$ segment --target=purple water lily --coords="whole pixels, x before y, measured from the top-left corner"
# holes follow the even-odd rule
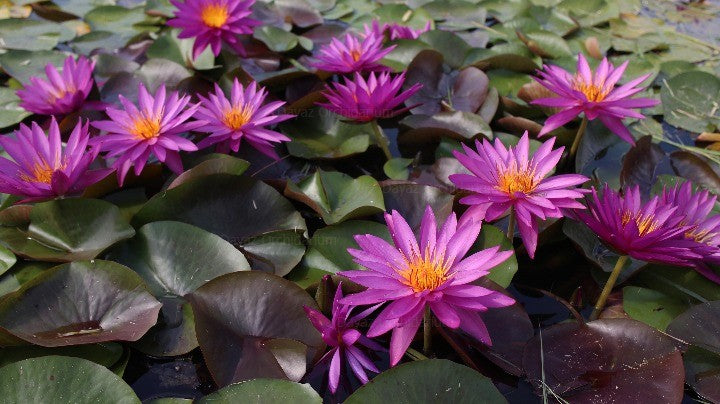
[[[46,80],[32,75],[29,84],[16,92],[21,101],[20,106],[33,113],[47,115],[64,115],[79,110],[89,94],[93,86],[93,75],[94,63],[81,55],[77,60],[72,56],[68,56],[64,62],[62,72],[58,72],[57,68],[51,64],[47,64],[45,68]]]

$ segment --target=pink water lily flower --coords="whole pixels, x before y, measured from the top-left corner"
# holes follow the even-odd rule
[[[454,155],[472,174],[453,174],[449,178],[460,189],[469,191],[470,195],[463,197],[459,202],[473,206],[482,206],[491,203],[486,212],[486,219],[490,221],[498,219],[509,211],[516,217],[521,236],[530,257],[534,257],[537,244],[539,220],[564,217],[563,210],[570,209],[583,209],[584,205],[576,201],[583,197],[585,191],[576,187],[590,179],[578,174],[549,175],[555,168],[562,154],[564,147],[553,150],[554,137],[543,143],[531,157],[529,150],[529,138],[526,130],[516,147],[505,147],[497,138],[493,144],[486,140],[481,143],[476,140],[476,151],[463,144],[464,153],[453,151]]]
[[[669,206],[663,203],[663,196],[655,196],[645,203],[642,202],[638,186],[626,189],[622,195],[614,191],[606,183],[600,196],[594,187],[591,196],[587,202],[588,211],[576,211],[575,215],[591,229],[606,244],[622,255],[649,262],[690,267],[703,258],[697,251],[697,241],[684,236],[694,228],[686,224],[686,217],[678,206]]]
[[[535,80],[558,96],[557,97],[535,99],[532,104],[562,109],[548,118],[538,136],[542,136],[569,122],[582,113],[589,120],[598,119],[614,133],[627,142],[634,145],[634,138],[622,121],[626,117],[644,119],[645,117],[634,109],[653,107],[659,104],[658,100],[646,98],[631,98],[646,88],[638,86],[651,75],[647,74],[632,80],[623,85],[616,87],[628,65],[627,61],[615,68],[605,57],[593,74],[583,54],[578,54],[577,73],[572,75],[558,66],[545,65],[543,70],[538,72]]]
[[[228,99],[216,83],[214,93],[210,93],[207,98],[200,95],[201,105],[194,116],[200,120],[208,122],[199,131],[211,133],[197,144],[200,149],[217,144],[219,151],[226,151],[230,150],[237,152],[243,139],[260,152],[275,159],[279,158],[272,144],[291,140],[281,133],[265,128],[294,117],[294,115],[273,113],[286,103],[277,101],[263,105],[267,93],[264,87],[258,88],[254,81],[246,89],[235,79]]]
[[[182,30],[178,38],[196,38],[193,47],[193,60],[209,46],[215,56],[219,55],[223,42],[228,44],[241,55],[245,55],[245,50],[238,36],[242,34],[252,34],[255,26],[261,25],[259,21],[249,18],[252,13],[251,7],[256,0],[169,0],[177,9],[173,19],[167,21],[167,25],[178,28]]]
[[[346,34],[343,41],[333,38],[330,43],[322,46],[316,56],[316,60],[313,64],[314,68],[333,73],[345,73],[390,70],[385,66],[382,65],[378,62],[385,56],[393,50],[395,46],[384,47],[383,42],[384,36],[371,32],[362,37],[350,33]]]
[[[79,110],[87,98],[93,86],[93,71],[95,63],[82,56],[76,60],[73,56],[69,56],[64,60],[62,72],[58,72],[56,67],[48,63],[45,68],[46,79],[32,76],[29,83],[22,89],[16,92],[21,101],[20,106],[32,113],[47,115],[64,115]]]
[[[686,239],[692,240],[698,243],[695,252],[703,258],[695,262],[695,267],[698,272],[709,279],[720,284],[720,276],[710,268],[708,264],[720,265],[720,214],[710,215],[717,200],[717,196],[711,194],[706,190],[693,191],[692,183],[688,181],[682,184],[663,191],[660,202],[669,208],[677,208],[679,213],[685,217],[678,225],[690,227],[683,234]]]
[[[179,151],[197,151],[197,147],[193,142],[179,135],[185,132],[196,129],[207,123],[203,121],[188,121],[196,111],[199,105],[189,105],[190,96],[181,97],[174,91],[168,98],[164,84],[160,86],[153,97],[144,86],[140,83],[138,91],[139,108],[120,94],[119,99],[125,110],[109,107],[106,111],[111,120],[97,121],[92,123],[93,126],[108,133],[93,140],[100,145],[101,151],[108,151],[108,157],[116,159],[112,166],[117,169],[119,185],[122,185],[129,170],[133,165],[136,176],[140,174],[152,154],[163,162],[174,172],[178,174],[183,172]]]
[[[392,77],[388,71],[378,74],[370,73],[366,81],[359,73],[355,73],[353,80],[344,77],[344,84],[337,82],[327,87],[323,93],[328,102],[318,104],[335,113],[358,122],[368,122],[380,118],[389,118],[400,114],[412,108],[410,107],[397,108],[423,86],[418,83],[400,93],[405,79],[405,73]]]
[[[366,370],[376,373],[380,373],[378,369],[362,350],[359,346],[378,351],[384,350],[381,346],[364,335],[355,328],[356,324],[374,311],[378,306],[371,307],[351,317],[350,314],[353,308],[341,302],[343,298],[341,282],[337,288],[332,307],[332,316],[330,320],[319,311],[307,306],[304,307],[306,314],[316,329],[321,332],[323,340],[331,349],[320,359],[319,363],[329,363],[329,388],[334,394],[337,390],[344,360],[347,364],[363,385],[369,381]]]
[[[488,274],[490,269],[512,256],[513,251],[499,251],[499,247],[493,247],[465,257],[480,232],[481,222],[470,218],[458,222],[453,212],[439,229],[432,209],[428,206],[421,222],[419,242],[404,218],[396,210],[384,216],[394,244],[369,234],[354,236],[361,249],[348,249],[355,261],[367,269],[341,272],[340,274],[367,288],[365,291],[347,296],[341,302],[351,305],[368,305],[389,302],[376,318],[367,333],[368,337],[375,337],[393,330],[390,345],[390,362],[392,366],[398,363],[415,336],[427,307],[444,325],[454,329],[459,328],[486,344],[491,345],[489,333],[479,313],[491,308],[508,306],[514,303],[513,299],[502,294],[470,283]]]
[[[432,21],[428,21],[424,27],[420,29],[413,29],[413,28],[395,23],[386,23],[380,24],[377,20],[373,20],[370,26],[365,25],[364,29],[366,35],[372,33],[376,35],[383,36],[387,34],[390,40],[405,39],[417,39],[422,34],[428,31],[432,28]]]
[[[89,137],[88,123],[83,124],[79,121],[69,136],[67,144],[63,147],[59,127],[53,116],[47,135],[34,121],[30,128],[22,123],[14,138],[10,136],[0,136],[0,145],[10,156],[12,160],[0,157],[0,192],[23,197],[23,202],[49,199],[61,196],[79,194],[86,188],[102,179],[112,172],[112,169],[89,169],[98,154],[98,148],[87,149]]]

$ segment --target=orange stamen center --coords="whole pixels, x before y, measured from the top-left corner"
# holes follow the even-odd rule
[[[233,130],[238,130],[240,129],[251,120],[254,111],[251,106],[246,104],[242,106],[236,107],[224,112],[224,115],[222,120],[224,124],[228,127]]]
[[[145,116],[141,116],[133,122],[133,126],[130,130],[134,137],[141,140],[147,140],[158,137],[160,133],[161,125],[161,117],[154,117],[150,118]]]
[[[353,61],[357,62],[360,58],[362,54],[360,50],[356,49],[352,49],[354,50],[351,50],[350,54],[353,60]]]
[[[644,236],[659,228],[659,223],[655,221],[653,215],[647,215],[643,216],[642,214],[625,211],[622,215],[621,221],[623,226],[626,226],[632,220],[634,221],[639,231],[639,236]]]
[[[35,164],[30,175],[24,173],[20,175],[21,179],[26,182],[37,182],[41,183],[50,184],[51,182],[53,173],[56,170],[43,160]],[[61,169],[64,168],[64,165],[59,168]]]
[[[433,290],[445,283],[448,278],[447,269],[444,264],[442,257],[434,260],[428,252],[424,256],[417,256],[412,261],[408,261],[405,269],[397,272],[404,278],[403,283],[411,287],[416,292],[421,292],[427,290]]]
[[[604,100],[609,93],[611,89],[604,89],[603,83],[597,85],[593,83],[589,83],[585,82],[582,78],[576,77],[573,83],[573,88],[578,91],[582,93],[586,96],[587,100],[593,102],[599,102]]]
[[[532,193],[539,183],[536,182],[534,170],[528,168],[520,169],[513,163],[510,167],[504,168],[499,168],[500,175],[498,179],[498,183],[495,188],[506,193],[511,197],[515,195],[516,192],[520,192],[526,194]]]
[[[205,25],[211,28],[221,28],[226,22],[229,16],[228,10],[226,6],[221,4],[210,4],[202,9],[201,14],[201,19]]]

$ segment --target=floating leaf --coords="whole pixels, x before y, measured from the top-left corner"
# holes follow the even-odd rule
[[[500,250],[504,251],[513,249],[512,243],[502,231],[496,227],[488,224],[483,224],[480,234],[472,248],[467,255],[469,255],[476,251],[489,248],[496,246],[500,246]],[[493,281],[504,288],[508,287],[518,269],[517,257],[514,254],[505,261],[492,268],[487,278]]]
[[[437,187],[409,182],[395,181],[383,181],[381,185],[387,211],[397,210],[407,221],[414,230],[418,230],[427,206],[431,206],[438,222],[439,223],[443,222],[452,212],[453,196]]]
[[[305,222],[300,215],[286,199],[270,186],[249,177],[226,174],[215,174],[189,180],[178,186],[153,196],[143,208],[134,216],[133,222],[137,227],[153,221],[170,220],[178,221],[194,225],[222,237],[245,253],[253,268],[272,271],[281,275],[287,274],[300,260],[304,251],[301,236],[306,230]],[[265,249],[268,243],[274,244],[273,248]],[[288,248],[278,249],[278,244]]]
[[[572,322],[559,324],[546,329],[528,342],[523,360],[524,367],[529,380],[541,391],[541,380],[557,395],[572,402],[595,402],[610,403],[619,400],[634,402],[680,402],[683,396],[684,379],[682,357],[671,339],[654,329],[640,322],[626,319],[606,319],[583,324]]]
[[[102,366],[84,359],[62,356],[48,356],[44,357],[26,359],[0,368],[0,395],[9,402],[58,404],[67,403],[87,404],[103,402],[121,404],[140,404],[140,401],[133,391],[119,376]]]
[[[68,55],[64,53],[56,51],[41,51],[11,50],[0,55],[0,67],[9,75],[21,83],[25,84],[29,83],[29,78],[33,76],[45,77],[44,69],[48,63],[60,69]]]
[[[69,198],[50,201],[36,204],[30,212],[28,228],[8,227],[0,227],[0,238],[15,254],[35,259],[61,262],[66,261],[85,260],[95,258],[98,254],[119,241],[132,237],[135,231],[121,215],[119,210],[115,205],[102,200],[78,198]]]
[[[65,42],[70,40],[75,36],[75,32],[69,28],[61,24],[45,21],[25,19],[8,18],[10,19],[0,19],[0,48],[32,51],[45,50],[49,50],[53,48],[60,42]]]
[[[230,273],[214,279],[188,295],[196,317],[196,330],[204,358],[215,381],[221,386],[240,381],[258,378],[277,378],[298,381],[304,376],[307,365],[324,345],[320,335],[311,324],[303,310],[303,306],[316,307],[315,301],[301,288],[289,281],[270,274],[256,271]]]
[[[690,303],[673,296],[669,296],[661,292],[645,288],[632,286],[623,287],[623,309],[632,318],[647,324],[663,332],[670,322],[689,307]]]
[[[373,177],[365,175],[355,179],[345,174],[338,172],[329,172],[318,170],[315,174],[297,183],[288,182],[285,191],[285,195],[305,203],[318,213],[328,225],[355,218],[368,216],[385,211],[382,194],[378,183]]]
[[[290,402],[300,404],[322,404],[322,399],[318,394],[310,385],[306,384],[295,383],[290,381],[273,379],[255,379],[244,382],[230,385],[198,400],[197,404],[232,404],[240,402],[250,404],[260,404],[272,402]]]
[[[197,347],[192,313],[182,298],[207,282],[221,275],[236,271],[250,270],[250,266],[241,252],[220,237],[196,227],[181,222],[161,221],[147,224],[140,228],[136,236],[111,252],[109,258],[131,268],[143,278],[154,296],[163,301],[163,306],[158,324],[149,331],[136,345],[141,351],[154,356],[174,356],[184,354]]]
[[[83,344],[117,340],[136,341],[156,322],[160,304],[147,290],[141,278],[127,267],[108,261],[95,260],[64,264],[44,272],[23,285],[16,291],[4,297],[0,304],[0,326],[16,336],[34,344],[49,347]]]
[[[293,140],[287,144],[288,152],[293,156],[310,159],[318,158],[325,159],[335,159],[365,152],[370,144],[370,140],[373,135],[373,130],[370,124],[352,124],[342,122],[339,116],[324,109],[317,107],[302,112],[299,116],[291,121],[285,122],[280,125],[282,132],[288,135]]]
[[[661,91],[661,97],[665,121],[674,126],[694,132],[711,132],[720,125],[720,108],[717,101],[720,97],[720,79],[712,74],[699,71],[692,71],[679,74],[664,82]]]
[[[185,66],[199,70],[206,70],[214,67],[214,56],[210,47],[206,48],[197,58],[193,58],[193,39],[182,39],[178,38],[179,30],[174,29],[159,36],[147,50],[145,55],[149,58],[160,58],[169,60],[179,64]]]
[[[0,87],[0,128],[4,128],[18,123],[26,117],[32,114],[19,106],[20,100],[12,89]]]
[[[367,384],[360,388],[344,402],[348,404],[359,403],[367,404],[384,403],[392,396],[394,403],[406,403],[451,402],[455,403],[466,402],[503,403],[507,402],[490,380],[481,374],[469,368],[447,360],[437,359],[429,359],[402,364],[384,372],[377,376]],[[402,394],[398,394],[398,387],[402,386]]]

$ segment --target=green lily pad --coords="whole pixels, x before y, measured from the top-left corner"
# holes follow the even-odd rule
[[[301,238],[306,229],[305,221],[287,200],[269,185],[249,177],[226,174],[214,174],[190,180],[154,196],[147,203],[135,216],[132,222],[137,227],[154,221],[173,220],[194,225],[217,235],[228,241],[245,253],[253,268],[267,270],[282,275],[287,274],[301,259],[304,249]],[[288,246],[278,250],[277,244]],[[274,248],[266,248],[270,244]]]
[[[390,236],[386,225],[375,222],[365,221],[348,221],[322,228],[315,232],[309,242],[308,250],[303,260],[303,266],[313,269],[321,270],[326,273],[335,273],[348,270],[361,269],[363,268],[354,262],[347,250],[349,248],[358,248],[353,236],[364,234],[373,234],[390,242]]]
[[[677,297],[667,295],[661,292],[645,288],[632,286],[623,287],[623,310],[634,319],[641,321],[663,332],[673,319],[690,307],[690,302],[681,300]]]
[[[109,342],[107,343],[92,344],[51,348],[36,346],[3,347],[0,357],[0,367],[4,366],[30,358],[54,356],[61,356],[81,358],[94,362],[107,368],[119,376],[122,376],[125,368],[126,351],[122,344]]]
[[[284,380],[272,379],[255,379],[244,382],[230,385],[198,400],[197,404],[232,404],[241,402],[249,404],[260,404],[272,402],[278,402],[302,404],[322,404],[322,399],[309,384],[302,384]]]
[[[19,106],[20,100],[15,93],[15,91],[5,87],[0,87],[0,129],[19,123],[26,117],[32,114]]]
[[[75,37],[75,32],[64,25],[52,22],[27,19],[22,19],[11,18],[7,19],[0,19],[0,48],[32,51],[49,50],[55,47],[58,43],[68,41]]]
[[[139,404],[140,401],[132,389],[119,376],[102,366],[84,359],[62,356],[49,356],[23,360],[0,368],[0,395],[9,402],[24,403],[41,403],[54,404],[68,403],[87,404],[94,403]]]
[[[16,264],[0,277],[0,297],[19,289],[21,285],[39,275],[48,269],[56,265],[54,263],[39,261],[21,261]]]
[[[197,347],[192,312],[182,297],[218,276],[235,271],[250,270],[250,266],[241,252],[220,237],[194,226],[179,222],[161,221],[147,224],[140,228],[137,235],[132,239],[111,251],[108,258],[127,266],[135,271],[144,279],[154,296],[161,300],[163,304],[158,324],[149,331],[135,346],[143,352],[155,356],[175,356],[184,354]]]
[[[695,132],[714,131],[720,124],[720,110],[717,106],[717,101],[720,97],[720,79],[712,74],[699,71],[693,71],[679,74],[666,81],[661,89],[661,97],[665,121],[671,125]]]
[[[409,172],[408,168],[412,163],[414,159],[402,158],[394,158],[387,161],[383,166],[383,171],[390,179],[397,180],[407,180],[409,176]]]
[[[211,154],[203,157],[203,160],[193,167],[185,171],[179,175],[167,186],[169,190],[189,180],[215,174],[227,174],[240,175],[244,173],[250,165],[248,161],[224,154]]]
[[[34,344],[49,347],[94,343],[117,340],[136,341],[155,323],[161,305],[147,290],[141,278],[127,267],[108,261],[94,260],[64,264],[44,272],[21,286],[17,291],[5,296],[0,303],[0,326],[15,336]]]
[[[359,403],[367,404],[384,403],[392,396],[394,403],[406,403],[449,402],[456,403],[465,402],[506,403],[507,401],[493,384],[491,380],[480,373],[462,365],[444,359],[429,359],[402,364],[382,373],[351,395],[344,403],[350,404]],[[398,388],[402,388],[402,394],[398,394]]]
[[[106,249],[119,241],[132,237],[135,231],[123,218],[115,205],[102,200],[78,198],[69,198],[39,203],[35,205],[30,213],[28,227],[0,227],[0,240],[11,250],[18,255],[35,259],[60,262],[92,259]]]
[[[463,67],[466,55],[471,48],[465,41],[456,34],[448,31],[435,30],[431,30],[420,35],[419,40],[428,44],[443,55],[445,62],[451,67],[457,69]]]
[[[299,381],[305,374],[307,365],[324,346],[321,336],[306,317],[303,306],[317,307],[315,301],[302,289],[292,282],[268,273],[256,271],[244,271],[227,274],[214,279],[187,296],[191,303],[196,321],[196,330],[205,361],[216,383],[221,386],[256,378],[275,378]]]
[[[298,36],[293,33],[271,25],[265,25],[254,30],[253,37],[266,44],[270,50],[277,52],[286,52],[292,50],[299,44],[307,50],[312,50],[313,43],[310,39]]]
[[[361,176],[355,179],[343,173],[318,170],[315,174],[300,181],[296,184],[288,182],[284,194],[308,205],[322,217],[326,224],[333,224],[355,218],[368,216],[385,211],[382,193],[379,185],[373,177],[367,175]]]
[[[144,31],[154,31],[158,29],[157,27],[145,26],[140,25],[147,19],[144,7],[127,8],[113,5],[95,7],[84,15],[84,20],[93,30],[113,32],[116,35],[128,40]]]
[[[159,36],[147,50],[145,55],[149,58],[157,58],[166,59],[187,67],[202,70],[212,69],[215,65],[214,60],[215,58],[210,47],[206,48],[197,58],[193,59],[192,52],[194,41],[193,39],[182,39],[178,38],[179,30],[173,29]]]
[[[287,144],[288,152],[293,156],[310,159],[332,159],[345,157],[360,153],[365,152],[370,144],[373,134],[373,130],[370,124],[354,124],[342,122],[339,116],[319,107],[316,107],[302,112],[296,119],[280,124],[281,130],[293,140]]]
[[[58,68],[62,68],[64,60],[69,56],[62,52],[46,50],[40,51],[16,50],[10,50],[0,55],[0,67],[9,75],[21,83],[28,83],[30,77],[35,76],[45,78],[45,74],[44,70],[47,64],[49,63]]]
[[[496,246],[500,246],[500,251],[505,251],[514,249],[512,243],[502,231],[496,227],[488,224],[483,224],[480,234],[472,249],[468,252],[468,256],[477,251],[489,248]],[[487,278],[493,281],[504,288],[508,287],[518,269],[517,257],[513,254],[510,258],[492,268]]]

